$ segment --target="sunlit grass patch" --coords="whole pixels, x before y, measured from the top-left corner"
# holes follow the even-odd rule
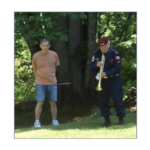
[[[104,120],[102,117],[97,118],[94,114],[93,117],[87,118],[86,117],[84,118],[79,122],[73,121],[75,122],[66,123],[62,124],[59,126],[55,127],[51,125],[46,126],[42,126],[42,128],[37,130],[36,130],[32,127],[28,128],[24,128],[16,129],[15,132],[15,138],[59,138],[57,139],[62,138],[136,138],[136,113],[133,113],[127,112],[127,114],[125,118],[125,126],[122,126],[118,125],[118,119],[115,115],[111,115],[111,117],[110,118],[112,123],[110,127],[106,128],[102,128],[100,127]]]

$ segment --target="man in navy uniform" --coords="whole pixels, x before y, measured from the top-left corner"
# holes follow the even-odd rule
[[[107,37],[103,37],[99,39],[98,44],[99,48],[94,53],[92,57],[91,64],[91,69],[95,69],[98,71],[103,65],[103,70],[101,74],[101,85],[102,91],[98,91],[98,99],[101,115],[104,117],[105,121],[102,127],[107,127],[111,124],[109,116],[111,115],[110,110],[110,108],[108,104],[109,102],[109,97],[110,95],[115,103],[116,116],[119,118],[119,123],[122,127],[124,124],[123,116],[124,118],[125,116],[125,112],[123,104],[123,91],[120,78],[118,75],[121,70],[121,59],[119,53],[110,47],[110,42],[108,38]],[[105,60],[105,62],[101,62],[102,54],[104,54]]]

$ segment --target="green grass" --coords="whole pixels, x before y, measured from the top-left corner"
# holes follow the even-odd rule
[[[38,130],[34,130],[33,127],[24,128],[20,128],[15,130],[15,138],[25,138],[23,139],[30,138],[53,138],[51,139],[58,138],[56,139],[63,138],[118,138],[124,138],[122,139],[129,138],[136,138],[136,113],[131,113],[127,111],[126,113],[125,122],[125,126],[122,126],[124,127],[118,125],[118,119],[115,115],[114,109],[112,114],[110,117],[112,123],[110,127],[106,128],[101,128],[100,126],[104,121],[105,120],[101,117],[97,117],[97,114],[99,110],[98,108],[93,114],[88,117],[84,117],[80,122],[76,122],[76,121],[68,123],[61,124],[61,125],[57,127],[51,126],[53,125],[46,126],[42,126],[42,128]]]

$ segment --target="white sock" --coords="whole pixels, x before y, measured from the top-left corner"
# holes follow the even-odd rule
[[[35,120],[35,122],[39,122],[39,120]]]

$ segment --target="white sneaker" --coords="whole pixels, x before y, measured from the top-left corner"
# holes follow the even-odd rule
[[[38,129],[41,128],[41,123],[36,121],[35,120],[34,127],[34,128]]]
[[[59,124],[58,120],[52,120],[52,125],[55,126],[59,126]]]

